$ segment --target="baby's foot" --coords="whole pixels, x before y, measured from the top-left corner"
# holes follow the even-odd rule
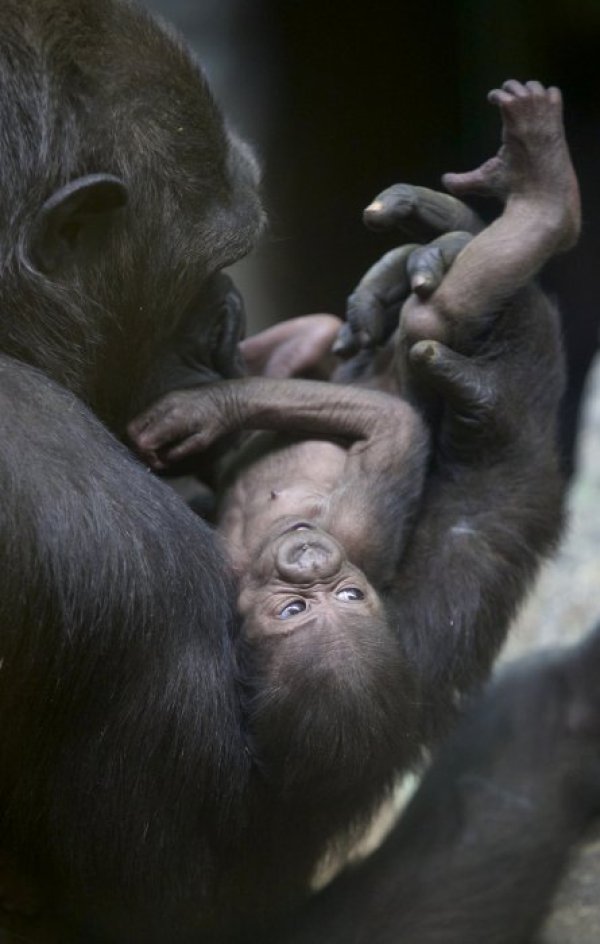
[[[580,207],[578,186],[565,137],[562,116],[562,95],[556,87],[545,88],[539,82],[531,81],[524,84],[510,79],[499,89],[492,90],[487,99],[500,108],[503,123],[502,143],[498,154],[473,171],[462,174],[446,174],[443,179],[446,187],[457,196],[472,193],[492,194],[506,200],[514,196],[530,200],[536,204],[536,212],[544,211],[561,230],[560,248],[566,249],[576,241],[580,227]]]

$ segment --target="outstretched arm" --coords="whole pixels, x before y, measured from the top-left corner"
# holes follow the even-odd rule
[[[501,147],[497,155],[470,173],[445,175],[444,182],[455,194],[474,192],[493,194],[507,201],[502,215],[481,232],[462,249],[437,290],[425,301],[413,295],[405,306],[400,322],[409,344],[425,338],[439,340],[460,350],[481,327],[482,316],[496,313],[498,308],[531,280],[554,253],[571,247],[578,237],[580,226],[579,191],[564,134],[561,93],[557,88],[545,89],[540,83],[507,81],[501,89],[490,92],[489,100],[500,108],[503,123]]]
[[[404,307],[397,356],[399,376],[408,380],[408,392],[424,411],[431,403],[440,422],[434,438],[434,459],[420,507],[418,523],[404,552],[390,599],[399,641],[410,663],[418,669],[423,694],[422,735],[425,741],[436,738],[448,725],[463,692],[486,676],[515,611],[544,556],[556,542],[562,522],[562,483],[555,450],[555,421],[564,379],[557,313],[536,287],[524,285],[554,251],[571,244],[579,228],[578,192],[563,133],[559,92],[530,83],[526,86],[511,82],[491,96],[503,110],[504,142],[499,155],[471,174],[446,179],[456,194],[485,187],[507,201],[502,217],[463,246],[437,290],[421,280],[418,256],[443,255],[445,243],[411,252],[410,283],[415,293]],[[446,220],[462,219],[473,232],[477,222],[461,214],[455,198],[407,187],[386,192],[368,211],[386,222],[422,217],[422,223],[442,228]],[[364,279],[350,304],[352,337],[363,347],[377,341],[381,318],[378,296],[389,299],[399,280],[389,255]],[[406,279],[407,267],[402,263],[399,281]]]
[[[385,344],[397,327],[402,300],[411,289],[414,293],[404,305],[402,324],[407,343],[436,339],[456,347],[464,344],[481,330],[484,317],[493,312],[533,278],[550,256],[573,245],[580,229],[579,193],[564,134],[560,91],[554,88],[546,90],[537,82],[522,84],[509,80],[501,89],[490,92],[490,100],[500,107],[503,120],[502,145],[497,155],[469,174],[445,174],[444,183],[456,197],[407,184],[394,185],[381,193],[366,209],[363,217],[370,228],[380,230],[398,229],[407,239],[428,240],[440,233],[444,235],[422,249],[409,244],[386,254],[366,274],[348,300],[346,320],[339,333],[335,350],[345,355]],[[476,215],[458,198],[470,193],[493,195],[506,202],[504,213],[486,229]]]
[[[533,84],[508,83],[491,97],[503,110],[504,132],[501,153],[474,173],[447,180],[456,192],[486,188],[507,199],[504,214],[463,248],[438,289],[423,302],[413,295],[402,312],[398,368],[416,402],[438,404],[440,424],[434,439],[434,460],[420,508],[419,520],[398,571],[391,602],[401,643],[410,662],[419,669],[424,697],[423,738],[435,738],[449,721],[462,692],[487,675],[511,619],[542,559],[556,542],[562,522],[562,483],[555,450],[556,415],[563,384],[562,356],[556,312],[535,286],[523,286],[551,253],[572,243],[579,226],[578,192],[563,133],[559,92]]]

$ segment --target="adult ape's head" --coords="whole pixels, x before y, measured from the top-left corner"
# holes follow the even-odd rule
[[[280,778],[283,795],[318,806],[336,787],[351,808],[355,790],[367,807],[370,789],[380,793],[382,780],[415,758],[416,687],[398,641],[389,627],[384,601],[362,571],[350,561],[344,548],[330,533],[310,523],[284,520],[273,525],[242,578],[238,606],[242,619],[249,674],[256,682],[250,701],[251,726],[272,774]],[[299,765],[296,759],[310,757],[310,764]]]
[[[0,349],[38,365],[86,399],[110,424],[120,425],[164,338],[171,334],[178,320],[194,305],[208,276],[247,252],[260,225],[261,213],[256,193],[256,167],[244,148],[228,133],[200,71],[178,40],[129,3],[112,0],[5,0],[0,13],[0,205],[3,224],[0,233]]]

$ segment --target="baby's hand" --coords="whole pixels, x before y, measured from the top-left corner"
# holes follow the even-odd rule
[[[230,432],[235,426],[231,405],[225,391],[229,383],[217,383],[190,390],[172,392],[158,401],[131,422],[128,427],[128,435],[137,452],[144,458],[153,469],[159,471],[182,459],[205,450],[218,439]]]

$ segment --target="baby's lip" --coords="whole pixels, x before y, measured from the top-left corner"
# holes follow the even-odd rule
[[[304,521],[299,521],[286,528],[282,533],[282,535],[301,530],[315,530],[314,525]]]

